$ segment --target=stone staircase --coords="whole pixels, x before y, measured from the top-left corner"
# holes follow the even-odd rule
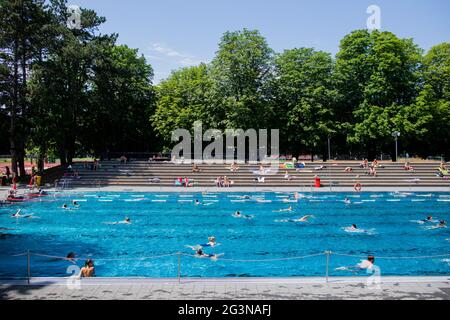
[[[244,187],[313,187],[315,174],[319,176],[323,187],[353,187],[356,181],[360,182],[363,187],[450,187],[450,179],[441,178],[435,175],[440,162],[421,162],[411,163],[415,171],[404,171],[403,163],[381,162],[377,172],[377,178],[367,175],[368,169],[361,169],[358,162],[351,162],[325,163],[321,162],[307,163],[304,169],[279,169],[278,173],[263,175],[266,182],[260,183],[254,179],[258,176],[252,172],[259,169],[259,165],[239,165],[238,172],[230,172],[228,164],[200,164],[201,173],[192,173],[192,165],[185,164],[163,163],[140,161],[133,161],[123,164],[115,160],[110,161],[102,161],[99,168],[95,171],[85,167],[82,163],[75,163],[72,169],[78,173],[79,178],[63,177],[59,181],[67,181],[70,187],[135,186],[152,186],[171,187],[175,185],[175,180],[179,177],[188,177],[196,187],[215,187],[215,179],[220,176],[226,176],[233,181],[233,186]],[[284,176],[287,170],[292,179],[288,181]],[[350,167],[354,170],[349,173],[343,171],[346,167]],[[159,178],[159,183],[151,182],[155,178]],[[326,166],[321,170],[314,170],[320,166]]]

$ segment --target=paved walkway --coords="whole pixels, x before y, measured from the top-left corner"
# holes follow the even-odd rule
[[[149,186],[106,186],[104,187],[81,188],[68,189],[65,191],[86,192],[174,192],[181,193],[204,192],[350,192],[355,193],[354,189],[351,187],[329,187],[317,188],[289,186],[290,187],[267,187],[263,186],[247,187],[218,188],[214,187],[195,187],[189,188],[171,187]],[[447,187],[424,187],[420,186],[402,187],[398,187],[394,186],[390,187],[365,187],[363,191],[366,192],[450,192],[450,185]],[[49,191],[54,191],[54,189],[45,189]]]
[[[173,300],[289,300],[348,299],[369,300],[392,299],[427,299],[450,300],[450,277],[383,277],[378,288],[374,285],[368,286],[366,282],[367,278],[331,278],[328,284],[321,278],[283,279],[185,279],[180,283],[175,279],[150,280],[146,279],[83,279],[80,285],[75,281],[64,279],[33,279],[30,286],[23,281],[16,281],[0,282],[0,299],[20,299],[33,300],[40,299],[61,300],[81,300],[85,299],[94,300]]]

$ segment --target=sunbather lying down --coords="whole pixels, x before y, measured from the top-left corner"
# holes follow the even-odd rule
[[[440,168],[438,168],[438,172],[437,175],[441,177],[449,176],[450,175],[448,169]]]

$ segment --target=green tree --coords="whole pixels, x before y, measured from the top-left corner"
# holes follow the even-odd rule
[[[11,156],[11,171],[23,177],[25,173],[24,161],[25,149],[29,125],[27,116],[30,111],[30,101],[28,85],[28,77],[34,64],[41,58],[50,34],[51,17],[47,6],[44,0],[5,0],[0,2],[0,46],[2,54],[0,56],[2,68],[2,102],[6,106],[4,110],[9,118],[9,136]]]
[[[450,158],[450,127],[450,43],[442,43],[431,48],[427,54],[423,57],[423,67],[422,71],[423,85],[421,92],[415,103],[409,106],[410,112],[416,115],[416,118],[420,120],[420,126],[421,132],[414,137],[414,150],[423,156],[432,155],[440,155],[448,159]]]
[[[332,77],[333,67],[333,61],[330,54],[308,48],[286,50],[275,58],[275,80],[273,84],[276,96],[274,109],[279,120],[278,124],[281,129],[281,133],[287,143],[286,147],[297,154],[306,150],[313,155],[320,149],[325,158],[326,154],[327,137],[335,133],[334,112],[334,106],[337,99],[337,91],[333,89]]]
[[[393,131],[400,131],[405,134],[409,128],[398,128],[402,120],[397,116],[407,114],[401,110],[412,103],[417,96],[419,81],[419,70],[422,51],[415,45],[411,39],[400,39],[390,32],[359,30],[348,35],[341,41],[340,50],[337,55],[335,80],[342,95],[341,109],[344,116],[343,122],[347,120],[348,141],[368,148],[368,158],[374,158],[377,152],[383,150],[391,150],[392,140],[391,135]]]
[[[215,117],[215,111],[212,106],[212,99],[211,95],[212,87],[212,83],[206,64],[200,64],[199,66],[187,67],[172,73],[169,78],[161,82],[157,88],[157,95],[158,97],[156,110],[154,114],[151,118],[152,123],[159,136],[163,139],[166,147],[171,146],[171,134],[173,130],[180,128],[191,130],[195,121],[202,121],[205,126],[211,127],[217,125],[217,122],[222,120]]]
[[[226,32],[221,39],[216,56],[212,62],[211,73],[214,83],[216,113],[222,120],[219,127],[251,129],[266,128],[272,118],[272,113],[270,101],[270,89],[268,85],[273,69],[273,51],[269,47],[264,37],[256,30],[243,29],[242,31]]]
[[[76,153],[84,122],[93,112],[94,106],[90,105],[90,97],[92,89],[90,82],[93,76],[93,66],[95,59],[101,55],[104,47],[113,44],[116,36],[97,36],[98,26],[106,20],[91,10],[83,9],[81,16],[81,28],[70,29],[65,26],[68,16],[66,1],[61,0],[52,2],[52,12],[59,32],[46,59],[37,64],[33,71],[33,99],[36,107],[33,116],[33,125],[35,129],[32,138],[45,154],[49,141],[53,142],[62,164],[71,163]]]
[[[95,59],[93,67],[92,89],[90,96],[92,110],[83,123],[83,133],[82,145],[93,150],[95,154],[104,154],[108,152],[144,151],[157,146],[151,126],[148,120],[155,109],[155,94],[152,86],[153,70],[144,57],[138,55],[138,50],[129,48],[125,46],[107,46],[102,50],[100,55]]]

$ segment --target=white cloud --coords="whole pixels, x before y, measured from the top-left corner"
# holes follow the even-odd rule
[[[154,54],[150,55],[147,55],[148,58],[154,60],[163,60],[168,62],[172,62],[178,65],[185,66],[196,65],[202,62],[201,60],[192,55],[180,52],[174,49],[173,49],[162,43],[155,43],[150,46],[149,50]]]

